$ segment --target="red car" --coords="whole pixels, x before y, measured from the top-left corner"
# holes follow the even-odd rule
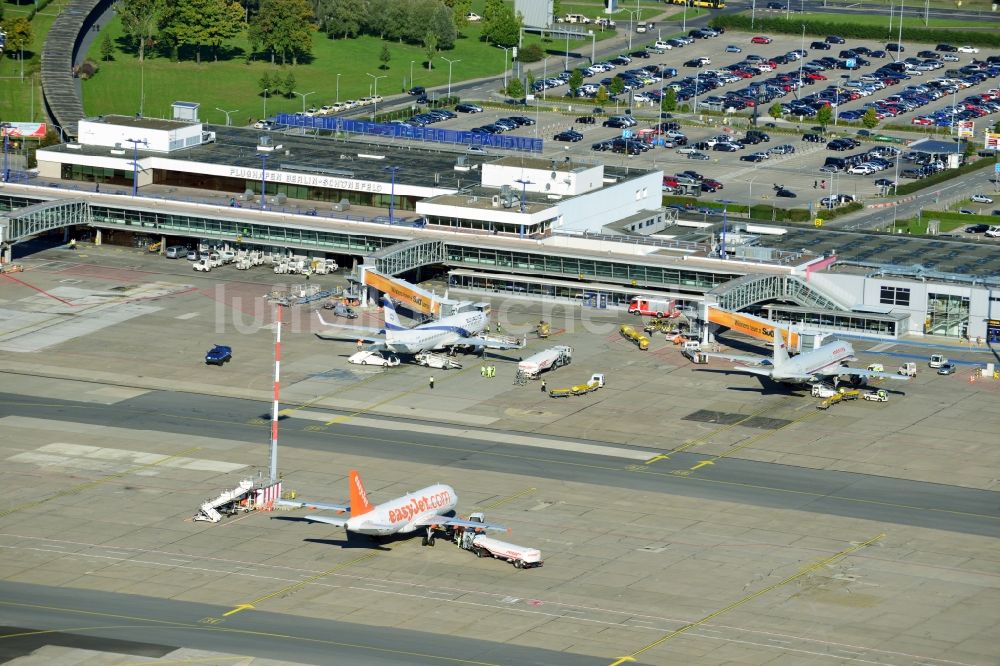
[[[771,38],[764,36],[755,36],[751,39],[751,43],[756,44],[769,44],[773,41]]]
[[[744,79],[752,78],[754,75],[748,71],[742,70],[735,70],[731,73],[734,75]]]
[[[827,77],[817,72],[807,72],[804,76],[812,80],[817,81],[827,80]]]

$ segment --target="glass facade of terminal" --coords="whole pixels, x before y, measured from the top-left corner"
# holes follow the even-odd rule
[[[800,324],[805,328],[814,327],[822,329],[833,329],[856,332],[862,334],[897,337],[906,330],[907,315],[903,318],[871,313],[824,311],[811,311],[805,308],[777,305],[766,305],[756,314],[778,322]]]
[[[73,164],[63,163],[61,167],[61,179],[96,183],[133,186],[133,171]]]

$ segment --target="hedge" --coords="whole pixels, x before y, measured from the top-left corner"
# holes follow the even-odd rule
[[[808,222],[812,219],[808,209],[798,208],[784,208],[776,207],[766,204],[757,204],[750,207],[750,219],[759,221],[792,222]],[[724,204],[713,201],[702,201],[698,198],[665,194],[662,198],[663,205],[674,204],[691,204],[703,208],[714,209],[718,214],[722,213],[724,206],[728,213],[745,215],[747,211],[747,205],[731,204]],[[858,202],[829,211],[822,210],[820,214],[825,219],[829,219],[864,208]]]
[[[956,169],[944,170],[926,178],[916,180],[899,186],[896,191],[896,195],[904,195],[919,191],[961,176],[990,166],[996,163],[994,160],[984,158],[964,165]]]
[[[849,38],[895,41],[896,32],[889,33],[888,25],[864,25],[844,22],[773,18],[757,18],[752,21],[750,16],[739,14],[724,14],[715,16],[710,23],[715,28],[721,27],[751,32],[802,35],[803,25],[807,34],[815,36],[824,36],[834,34]],[[990,47],[1000,47],[1000,31],[963,31],[935,28],[917,28],[907,27],[906,32],[907,42],[933,43],[951,42]]]

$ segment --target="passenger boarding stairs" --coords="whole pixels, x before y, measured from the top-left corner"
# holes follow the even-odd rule
[[[239,502],[248,496],[253,489],[254,483],[252,479],[245,479],[240,482],[238,487],[232,490],[222,492],[217,498],[207,501],[201,505],[198,513],[194,516],[194,520],[199,521],[205,521],[216,523],[223,519],[219,509],[228,507]]]

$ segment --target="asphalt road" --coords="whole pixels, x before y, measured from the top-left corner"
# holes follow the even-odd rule
[[[821,470],[726,458],[692,472],[691,468],[711,457],[692,453],[677,453],[651,464],[629,464],[626,460],[555,449],[545,449],[408,431],[403,420],[395,432],[342,423],[316,432],[314,420],[287,418],[282,423],[281,446],[327,451],[334,437],[339,452],[397,460],[406,459],[425,464],[517,474],[768,507],[850,517],[1000,538],[1000,493],[976,489],[838,471]],[[35,399],[0,393],[0,416],[13,415],[132,428],[139,422],[143,429],[242,440],[259,443],[266,441],[269,425],[251,425],[251,420],[268,418],[269,404],[226,398],[170,392],[154,392],[111,406],[48,400],[40,406]],[[641,448],[668,451],[683,441],[665,436],[659,448],[654,440]],[[344,500],[343,496],[331,496],[315,500]],[[797,420],[806,421],[813,410]]]
[[[361,664],[373,666],[464,664],[567,665],[607,664],[607,660],[560,652],[383,627],[371,626],[255,610],[223,619],[219,617],[225,609],[205,604],[99,591],[0,581],[0,658],[3,662],[47,644],[157,657],[179,647],[309,664]],[[33,631],[56,632],[24,636]]]

